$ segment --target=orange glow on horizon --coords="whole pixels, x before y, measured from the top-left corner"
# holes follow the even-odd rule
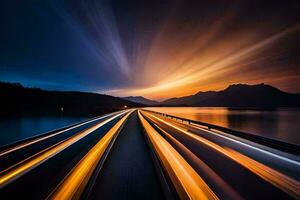
[[[138,84],[128,88],[117,88],[103,92],[111,95],[120,96],[143,96],[152,99],[160,100],[174,97],[178,97],[195,94],[199,91],[218,90],[225,89],[229,84],[240,83],[257,84],[262,82],[273,85],[282,89],[288,88],[288,84],[292,80],[300,78],[299,75],[286,71],[272,71],[272,73],[268,73],[270,69],[257,67],[262,62],[269,62],[272,57],[268,51],[282,41],[288,38],[288,36],[298,33],[300,29],[300,25],[298,24],[280,31],[274,31],[273,34],[258,34],[253,30],[238,30],[231,34],[226,34],[222,37],[215,38],[220,27],[208,27],[208,30],[203,35],[202,30],[192,30],[193,34],[188,30],[178,31],[182,34],[173,34],[169,32],[168,28],[161,30],[147,55],[143,65],[137,68],[138,75],[137,82]],[[178,40],[178,44],[173,42]],[[271,63],[275,67],[275,63]]]

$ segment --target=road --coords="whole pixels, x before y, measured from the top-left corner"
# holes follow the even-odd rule
[[[275,148],[271,145],[266,145],[258,143],[218,130],[209,129],[199,125],[176,119],[170,119],[164,115],[143,110],[129,109],[98,117],[35,137],[24,140],[0,149],[0,199],[7,199],[300,199],[300,159],[298,153],[287,152]]]

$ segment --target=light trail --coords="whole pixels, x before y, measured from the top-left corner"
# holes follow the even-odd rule
[[[159,121],[183,133],[191,138],[200,142],[233,160],[243,166],[257,175],[268,182],[289,194],[297,199],[300,199],[300,185],[299,181],[293,179],[267,166],[239,153],[233,149],[225,148],[202,137],[198,135],[189,132],[170,123],[152,114],[147,113],[152,116]]]
[[[240,140],[236,139],[237,137],[233,135],[230,135],[224,132],[217,130],[213,129],[209,130],[204,127],[201,125],[195,123],[187,124],[181,123],[178,121],[176,121],[172,120],[177,123],[186,125],[191,126],[199,130],[204,131],[208,133],[212,134],[215,136],[220,137],[223,139],[229,140],[232,142],[237,143],[244,146],[260,152],[279,159],[283,161],[288,162],[292,164],[297,165],[297,167],[300,167],[300,162],[297,161],[271,152],[264,149],[259,148],[251,145]],[[169,118],[166,119],[170,120]]]
[[[191,151],[175,138],[169,134],[169,133],[162,129],[159,125],[154,122],[156,127],[171,141],[185,153],[189,158],[193,160],[194,163],[200,168],[202,173],[209,177],[209,179],[213,181],[213,184],[223,191],[227,195],[229,199],[233,199],[237,200],[240,199],[244,199],[228,184],[215,172],[204,162],[200,159]],[[153,122],[150,117],[149,119]],[[223,198],[225,198],[224,195]]]
[[[139,117],[144,128],[150,140],[153,145],[155,150],[163,164],[171,179],[180,197],[183,199],[189,198],[190,199],[219,199],[204,181],[196,172],[184,159],[160,134],[144,119],[140,112],[138,112]]]
[[[111,128],[99,142],[86,154],[72,170],[55,190],[48,198],[49,199],[58,200],[62,199],[66,200],[71,199],[80,199],[81,195],[84,190],[98,163],[102,156],[114,137],[120,130],[122,126],[128,117],[132,112],[130,112],[125,116]]]
[[[197,129],[210,133],[218,137],[220,137],[224,139],[226,139],[239,144],[260,152],[287,162],[297,165],[299,168],[300,166],[300,162],[291,159],[286,157],[280,156],[282,155],[275,154],[269,151],[259,148],[256,147],[246,143],[233,138],[229,136],[227,136],[227,133],[221,132],[217,130],[214,131],[218,131],[220,134],[217,133],[203,128],[193,125],[191,125]]]
[[[47,139],[63,133],[76,128],[84,125],[110,116],[118,113],[117,111],[116,113],[112,113],[99,117],[95,119],[90,120],[79,124],[68,128],[51,134],[44,136],[41,135],[41,137],[31,140],[15,146],[11,148],[3,150],[4,151],[0,152],[0,157],[15,151],[20,149],[31,145]]]
[[[4,171],[0,172],[0,189],[10,182],[23,175],[27,172],[31,170],[49,159],[59,153],[65,149],[83,138],[89,134],[93,132],[109,122],[126,113],[130,111],[124,111],[97,124],[71,137],[40,152],[20,162],[15,165],[10,167]]]

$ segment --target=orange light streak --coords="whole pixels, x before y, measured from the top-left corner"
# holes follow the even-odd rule
[[[125,111],[116,115],[85,130],[69,138],[38,153],[20,162],[15,165],[10,167],[4,171],[0,172],[0,188],[4,187],[7,184],[19,177],[23,175],[37,166],[46,161],[57,154],[78,141],[101,127],[114,119],[129,111]]]
[[[104,116],[98,117],[95,119],[90,120],[79,124],[63,130],[50,134],[51,135],[42,136],[38,138],[20,144],[12,147],[13,148],[5,149],[4,151],[0,152],[0,156],[2,156],[11,153],[15,151],[31,145],[47,139],[63,133],[65,132],[73,129],[84,125],[95,121],[105,117],[111,116],[111,115],[119,113],[120,112],[115,112],[117,113],[112,113]]]
[[[132,112],[130,112],[114,125],[96,145],[86,154],[72,170],[50,196],[49,198],[54,200],[58,200],[62,199],[66,200],[71,199],[80,199],[81,195],[101,158],[114,137],[117,134],[128,117]]]
[[[300,185],[299,181],[293,179],[269,167],[250,158],[232,149],[224,148],[221,146],[195,134],[189,132],[170,123],[149,113],[147,113],[159,121],[177,130],[198,141],[210,147],[228,157],[243,166],[257,175],[268,182],[289,194],[297,199],[300,199]]]
[[[243,198],[228,184],[204,162],[200,159],[192,152],[180,142],[164,130],[157,124],[154,122],[156,127],[170,140],[176,144],[182,150],[196,163],[197,163],[197,166],[200,167],[203,172],[204,173],[208,175],[213,181],[214,179],[214,184],[218,185],[219,188],[223,188],[221,189],[226,192],[230,199],[236,199],[234,200],[241,199]],[[151,120],[151,117],[147,119],[149,119],[153,122],[153,119]]]
[[[161,135],[144,119],[140,112],[138,112],[141,122],[150,140],[153,145],[155,150],[167,171],[180,197],[183,199],[187,198],[192,199],[219,199],[204,181],[196,172],[185,160]]]

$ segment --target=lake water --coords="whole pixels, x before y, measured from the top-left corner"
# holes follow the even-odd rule
[[[65,116],[53,117],[54,116],[48,117],[43,116],[41,117],[31,117],[9,118],[0,118],[0,146],[11,143],[30,137],[44,133],[49,131],[79,122],[87,119],[83,117],[63,117]]]
[[[209,123],[233,129],[267,137],[291,143],[300,144],[300,108],[283,108],[272,110],[236,110],[228,108],[218,107],[158,107],[156,108],[147,108],[152,110],[169,114],[185,118]]]

